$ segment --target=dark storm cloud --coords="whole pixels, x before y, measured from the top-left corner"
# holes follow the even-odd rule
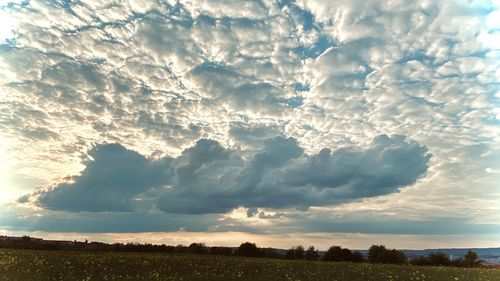
[[[236,151],[222,153],[219,149],[207,149],[205,142],[198,141],[194,151],[202,150],[205,157],[210,157],[215,159],[195,170],[190,168],[193,157],[189,157],[190,161],[183,167],[176,169],[176,180],[185,178],[179,172],[185,169],[190,172],[189,182],[177,181],[178,186],[165,192],[158,202],[160,209],[170,213],[187,213],[191,214],[212,213],[223,213],[240,206],[251,207],[262,207],[267,192],[259,187],[263,182],[264,173],[282,167],[292,159],[301,156],[303,152],[295,139],[289,138],[275,137],[264,142],[265,150],[256,154],[250,162],[243,162]],[[225,155],[231,153],[232,157],[223,158],[219,155]]]
[[[47,191],[41,192],[38,201],[44,208],[56,210],[74,211],[128,211],[133,209],[133,198],[153,187],[158,187],[169,183],[170,179],[168,169],[171,159],[167,158],[159,161],[151,161],[136,152],[128,150],[119,144],[106,144],[94,147],[88,154],[93,159],[88,162],[81,175],[73,177],[70,182],[58,184]]]
[[[381,135],[374,139],[368,148],[349,147],[335,150],[325,149],[314,155],[306,155],[295,139],[279,137],[265,140],[263,149],[249,158],[243,156],[243,151],[226,149],[216,141],[205,139],[198,140],[195,145],[185,150],[176,159],[166,158],[154,161],[116,144],[99,145],[90,151],[91,160],[80,176],[73,177],[71,183],[62,183],[38,194],[38,203],[47,209],[74,211],[130,211],[139,206],[149,208],[156,207],[167,213],[192,214],[224,213],[241,206],[249,208],[293,208],[306,209],[311,206],[331,205],[359,199],[398,192],[399,188],[412,184],[427,171],[427,165],[430,157],[425,147],[402,136],[391,136]]]
[[[391,138],[385,135],[380,135],[374,139],[371,148],[364,150],[357,148],[342,148],[335,151],[328,149],[323,149],[317,154],[312,156],[305,162],[289,169],[285,174],[284,181],[285,185],[296,186],[312,185],[318,188],[330,188],[338,191],[335,198],[351,198],[368,197],[396,192],[399,187],[411,184],[427,170],[427,165],[430,155],[426,155],[426,149],[416,143],[405,143],[404,136],[395,136]]]

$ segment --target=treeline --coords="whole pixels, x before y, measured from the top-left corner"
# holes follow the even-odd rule
[[[108,244],[99,242],[61,241],[43,240],[26,236],[19,238],[12,237],[0,239],[0,248],[23,249],[52,250],[97,251],[124,252],[146,252],[200,254],[211,255],[232,255],[248,257],[300,260],[361,263],[362,262],[404,265],[408,264],[426,266],[478,267],[482,265],[476,253],[470,250],[461,258],[450,260],[447,255],[441,252],[436,252],[409,260],[401,250],[389,249],[382,245],[371,245],[365,257],[362,253],[334,245],[324,252],[318,251],[314,246],[310,246],[306,249],[301,245],[292,247],[286,251],[269,248],[258,248],[255,243],[247,242],[241,244],[238,248],[224,247],[209,247],[202,243],[193,243],[188,246],[180,245],[175,246],[165,245],[130,243],[125,244],[121,243]]]
[[[437,266],[443,266],[466,267],[481,267],[481,262],[478,258],[477,254],[473,251],[469,250],[464,256],[463,258],[454,259],[450,259],[445,253],[439,252],[433,252],[426,256],[419,257],[412,260],[411,263],[414,265],[430,266],[428,265]]]

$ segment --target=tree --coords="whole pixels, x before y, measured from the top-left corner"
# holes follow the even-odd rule
[[[240,245],[236,252],[237,255],[249,257],[256,257],[260,256],[260,252],[255,243],[245,242]]]
[[[428,256],[429,263],[430,265],[441,266],[448,266],[450,265],[450,261],[448,257],[445,253],[441,252],[431,252]]]
[[[309,247],[305,253],[305,259],[308,260],[317,260],[319,257],[318,249],[317,251],[314,246],[309,246]]]
[[[210,247],[209,252],[212,255],[229,255],[233,254],[233,252],[232,248],[226,247],[221,247],[213,246],[215,247]]]
[[[283,257],[279,252],[272,248],[264,248],[260,249],[260,256],[267,258],[283,258]]]
[[[407,258],[405,254],[401,251],[394,249],[389,250],[385,246],[381,245],[373,245],[369,248],[368,255],[368,261],[372,263],[384,263],[403,264],[407,262]]]
[[[188,252],[196,254],[204,254],[208,253],[208,248],[206,247],[204,243],[191,243],[188,248]]]
[[[423,266],[430,265],[429,259],[425,256],[420,256],[415,258],[414,257],[411,261],[411,264],[416,265]]]
[[[359,263],[363,262],[364,260],[364,259],[363,255],[359,252],[353,252],[352,255],[352,262]]]
[[[359,259],[358,255],[354,256],[350,249],[339,247],[341,246],[332,246],[326,251],[324,257],[323,255],[323,260],[328,261],[348,261],[353,262],[356,260],[354,259]]]
[[[342,261],[341,257],[342,253],[341,255],[342,248],[339,246],[331,246],[325,253],[323,257],[323,260],[326,261]]]
[[[26,235],[23,235],[21,239],[23,243],[27,243],[31,242],[31,237]]]
[[[480,262],[477,255],[474,251],[470,250],[468,250],[468,251],[464,256],[463,262],[464,266],[469,267],[476,267],[480,265]]]
[[[464,260],[461,258],[457,258],[459,259],[454,259],[450,261],[450,266],[459,267],[464,267],[465,265]]]
[[[300,246],[293,247],[288,250],[287,251],[285,257],[288,259],[297,259],[299,260],[304,259],[304,250],[303,246],[299,245]]]
[[[407,263],[407,258],[405,254],[401,251],[394,249],[386,251],[386,252],[384,256],[384,260],[381,262],[386,263],[399,264],[403,264]]]
[[[369,248],[368,255],[368,261],[372,263],[377,263],[381,262],[381,258],[384,252],[387,251],[386,247],[382,245],[373,245]]]

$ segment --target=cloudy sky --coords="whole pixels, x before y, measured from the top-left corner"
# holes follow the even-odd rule
[[[334,244],[363,249],[376,242],[400,248],[500,246],[500,1],[415,1],[237,0],[79,1],[0,1],[0,234],[114,241],[143,241],[173,243],[205,242],[209,244],[237,245],[249,239],[263,246],[287,247],[296,244],[315,245],[321,248]]]

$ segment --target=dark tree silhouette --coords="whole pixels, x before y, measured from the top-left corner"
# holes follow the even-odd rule
[[[323,257],[324,262],[325,261],[340,261],[357,262],[360,260],[362,261],[362,255],[360,259],[360,252],[355,254],[352,251],[346,248],[343,248],[339,246],[331,246],[325,253]]]
[[[450,261],[448,257],[445,253],[439,252],[433,252],[428,255],[429,262],[431,265],[442,266],[448,266],[450,263]]]
[[[383,245],[373,245],[369,248],[368,255],[368,261],[372,263],[383,263],[404,264],[407,262],[407,258],[403,252],[395,249],[389,250]]]
[[[214,255],[229,255],[233,254],[233,250],[231,248],[227,247],[210,247],[209,252],[209,254]]]
[[[204,243],[193,243],[189,245],[188,250],[189,253],[200,254],[207,254],[209,251],[207,247],[206,247]]]
[[[352,252],[352,262],[359,263],[363,262],[364,260],[364,259],[363,255],[359,252]]]
[[[464,256],[463,262],[465,267],[476,267],[480,265],[480,262],[477,255],[474,251],[470,250],[468,250],[468,251]]]
[[[260,256],[260,252],[255,243],[245,242],[240,245],[236,252],[237,255],[249,257],[256,257]]]
[[[331,246],[325,253],[322,258],[322,260],[327,261],[338,261],[342,260],[340,258],[341,247],[339,246]]]
[[[451,264],[450,260],[448,258],[445,253],[439,252],[431,252],[429,255],[416,258],[411,261],[411,264],[417,265],[428,266],[434,265],[435,266],[447,266]],[[455,261],[455,264],[463,264],[463,262],[460,258],[460,260]]]
[[[288,250],[287,251],[285,257],[285,258],[290,259],[295,259],[299,260],[304,259],[304,250],[303,246],[299,245],[300,246],[293,247]]]
[[[261,249],[260,250],[260,256],[267,258],[283,258],[283,254],[282,256],[279,252],[272,248],[263,248]]]
[[[382,245],[373,245],[369,248],[368,255],[368,261],[372,263],[376,263],[380,261],[380,258],[383,252],[387,251],[386,247]]]
[[[308,260],[317,260],[319,259],[319,255],[318,250],[316,250],[314,246],[309,246],[309,247],[305,253],[305,259]]]
[[[464,258],[460,258],[452,260],[450,260],[446,254],[442,252],[431,252],[429,255],[416,258],[411,261],[411,264],[415,265],[432,266],[443,266],[466,267],[477,267],[481,266],[481,261],[479,261],[476,253],[470,250],[465,254]]]

